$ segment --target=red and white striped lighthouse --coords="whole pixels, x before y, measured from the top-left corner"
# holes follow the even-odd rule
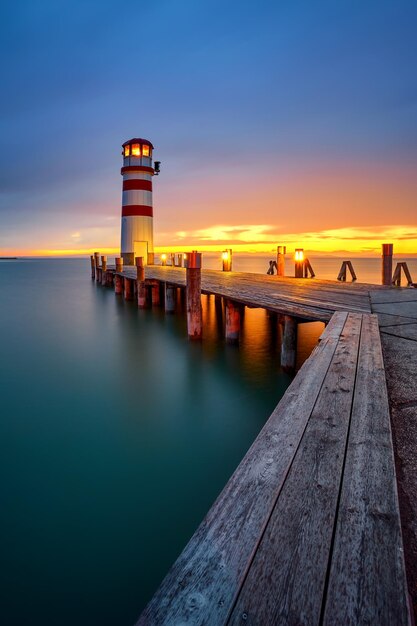
[[[134,265],[136,257],[143,256],[145,264],[152,264],[154,260],[153,233],[152,177],[159,172],[159,162],[155,162],[155,168],[153,167],[152,158],[153,146],[150,141],[140,138],[133,138],[123,144],[123,165],[121,172],[123,179],[122,207],[121,242],[121,255],[125,265]]]

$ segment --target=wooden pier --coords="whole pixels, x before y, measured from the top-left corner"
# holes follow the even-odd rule
[[[268,625],[412,625],[405,567],[388,396],[381,341],[389,368],[388,387],[395,388],[417,372],[403,363],[400,368],[393,357],[396,336],[414,343],[409,349],[417,361],[417,291],[383,286],[201,270],[201,292],[225,299],[229,328],[225,327],[225,339],[239,340],[239,306],[261,307],[278,314],[284,325],[283,345],[289,341],[287,358],[293,349],[297,322],[319,320],[328,324],[311,356],[307,359],[227,485],[139,618],[139,626],[180,624],[207,625],[239,624]],[[106,272],[112,276],[118,292],[136,298],[157,284],[164,288],[168,314],[174,311],[174,299],[170,290],[191,288],[186,269],[151,265],[140,271],[135,267],[115,268],[107,265]],[[197,295],[193,293],[193,306],[198,316]]]

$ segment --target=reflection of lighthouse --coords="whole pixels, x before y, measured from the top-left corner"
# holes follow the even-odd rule
[[[159,174],[159,162],[155,162],[155,170],[152,164],[152,157],[153,145],[147,139],[133,138],[123,144],[123,166],[121,170],[123,177],[122,210],[121,241],[121,255],[125,265],[133,265],[136,257],[143,257],[145,264],[154,262],[153,233],[152,179],[153,174]]]

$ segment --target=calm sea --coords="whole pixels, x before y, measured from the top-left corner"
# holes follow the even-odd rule
[[[89,280],[89,260],[34,260],[0,261],[1,403],[0,435],[1,517],[1,623],[7,626],[131,626],[243,456],[289,384],[290,378],[280,370],[277,324],[262,310],[246,310],[240,348],[224,345],[221,324],[212,299],[203,298],[205,340],[198,346],[187,341],[184,315],[165,316],[162,310],[142,311]],[[299,336],[299,363],[308,356],[321,331],[322,324],[301,324]],[[256,257],[235,257],[234,269],[266,272],[269,255]],[[354,262],[360,280],[379,280],[379,264],[377,260]],[[312,264],[319,276],[333,279],[341,262],[326,259]],[[219,267],[218,256],[205,256],[206,267]]]

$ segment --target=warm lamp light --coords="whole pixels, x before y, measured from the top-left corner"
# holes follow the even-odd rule
[[[304,274],[304,250],[302,249],[296,249],[295,252],[295,277],[298,278],[303,278]]]
[[[222,259],[223,271],[231,271],[232,269],[232,249],[227,249],[222,252]]]
[[[161,259],[163,267],[165,265],[166,265],[167,256],[164,252],[162,255],[161,253]]]

